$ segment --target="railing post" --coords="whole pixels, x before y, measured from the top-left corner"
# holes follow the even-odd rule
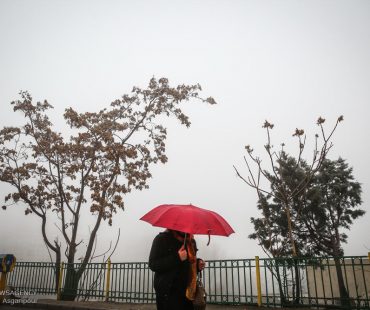
[[[64,264],[65,263],[61,262],[60,267],[59,276],[58,285],[57,296],[57,300],[60,300],[62,281],[63,274]]]
[[[370,252],[368,252],[368,259],[370,262]]]
[[[259,307],[262,305],[261,287],[260,269],[259,258],[259,256],[255,256],[256,268],[256,276],[257,294],[257,303]]]
[[[107,270],[106,283],[105,300],[107,302],[109,298],[110,284],[110,280],[111,266],[111,262],[110,258],[108,258],[107,265]]]

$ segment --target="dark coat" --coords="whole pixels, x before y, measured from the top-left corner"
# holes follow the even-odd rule
[[[189,273],[189,263],[187,260],[181,261],[179,257],[178,252],[182,245],[182,242],[176,239],[171,232],[165,231],[156,236],[153,242],[149,258],[149,266],[151,270],[155,272],[154,279],[154,288],[156,292],[157,310],[182,310],[193,309],[191,301],[187,300],[185,296]]]

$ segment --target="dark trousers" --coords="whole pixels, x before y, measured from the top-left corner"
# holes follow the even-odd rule
[[[173,292],[172,293],[164,295],[157,294],[156,296],[156,300],[157,310],[194,310],[193,305],[191,301],[186,298],[183,294],[180,294]]]

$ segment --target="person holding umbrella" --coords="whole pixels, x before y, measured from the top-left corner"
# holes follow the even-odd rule
[[[193,305],[192,301],[195,295],[197,273],[204,269],[205,265],[204,261],[196,257],[197,250],[196,243],[192,235],[183,233],[179,231],[167,229],[167,230],[158,234],[154,239],[150,253],[149,260],[149,266],[151,270],[155,272],[154,279],[154,288],[156,292],[156,302],[158,310],[193,310]]]
[[[156,292],[156,296],[157,310],[194,310],[193,303],[196,293],[197,272],[203,270],[205,266],[204,261],[196,258],[197,246],[192,234],[199,234],[208,235],[210,242],[210,235],[230,236],[234,231],[224,218],[215,212],[197,207],[192,205],[183,205],[165,204],[152,209],[140,219],[147,222],[154,226],[167,228],[166,231],[160,233],[155,238],[152,245],[149,257],[149,266],[151,270],[155,272],[154,279],[154,288]]]

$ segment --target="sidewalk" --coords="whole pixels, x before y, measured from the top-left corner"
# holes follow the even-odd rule
[[[30,308],[50,310],[115,310],[156,310],[155,304],[136,304],[120,303],[108,302],[88,301],[84,302],[64,301],[60,301],[49,299],[39,299],[36,303],[24,304],[18,306]],[[235,310],[256,309],[258,308],[247,306],[237,306],[215,305],[207,305],[206,310]]]
[[[51,310],[156,310],[155,304],[135,304],[110,302],[92,301],[80,302],[82,301],[58,301],[54,299],[40,299],[35,303],[28,303],[14,305],[18,307],[23,307],[32,309]],[[246,305],[242,306],[220,305],[207,304],[206,310],[268,310],[276,309],[283,310],[307,310],[307,308],[276,308],[268,307],[270,308]]]

